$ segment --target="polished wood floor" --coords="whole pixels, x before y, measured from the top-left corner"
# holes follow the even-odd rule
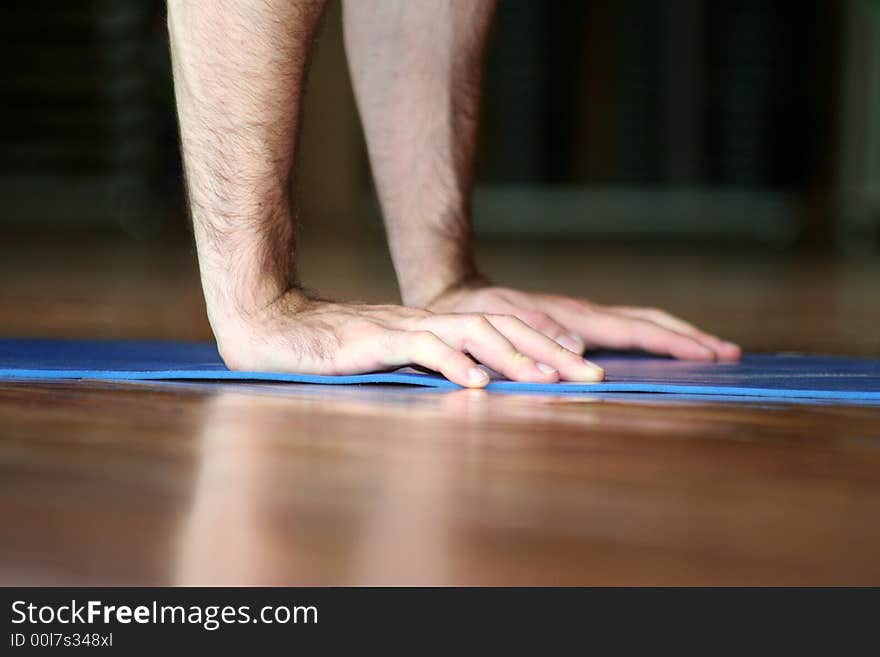
[[[287,385],[16,383],[0,383],[0,583],[89,585],[216,584],[388,585],[405,584],[880,584],[880,409],[838,406],[687,403],[647,397],[634,400],[411,390],[403,387],[322,388]],[[664,305],[756,350],[809,350],[880,356],[880,265],[874,261],[806,259],[705,249],[693,253],[652,248],[493,245],[482,253],[490,272],[512,284],[581,293],[597,300]],[[185,241],[22,239],[0,245],[0,331],[7,335],[208,338],[191,250]],[[394,299],[392,272],[381,249],[362,245],[305,250],[306,282],[326,293],[378,301]]]

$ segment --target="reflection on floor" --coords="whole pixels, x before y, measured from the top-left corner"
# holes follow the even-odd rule
[[[121,384],[89,383],[0,383],[0,584],[626,584],[880,583],[880,409],[838,405],[739,403],[644,396],[634,399],[428,391],[382,386],[333,389],[259,384],[210,385],[201,383]],[[482,254],[490,273],[507,283],[582,294],[600,301],[665,306],[755,350],[778,349],[880,355],[878,338],[880,267],[872,264],[780,260],[767,256],[567,247],[533,249],[490,247]],[[186,246],[108,242],[0,245],[0,324],[7,335],[208,339],[192,254]],[[380,250],[344,248],[306,252],[306,282],[330,295],[385,301],[395,298],[390,268]]]

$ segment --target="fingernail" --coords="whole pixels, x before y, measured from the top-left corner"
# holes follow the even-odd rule
[[[727,347],[732,348],[739,349],[739,345],[736,344],[731,342],[725,341],[722,344]]]
[[[574,334],[565,334],[557,338],[556,342],[562,347],[578,354],[582,354],[585,348],[585,343],[580,337]]]
[[[468,375],[468,379],[471,384],[476,385],[482,385],[488,382],[489,378],[488,374],[483,370],[477,367],[469,369]]]
[[[604,369],[588,361],[584,361],[584,365],[586,366],[586,371],[588,374],[588,380],[601,381],[605,379],[605,373]]]
[[[545,374],[558,374],[557,370],[551,366],[544,363],[538,362],[536,364],[538,369]]]

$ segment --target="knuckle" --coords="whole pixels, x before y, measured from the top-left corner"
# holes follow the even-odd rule
[[[413,343],[420,344],[424,344],[431,341],[430,340],[433,335],[430,331],[424,330],[419,330],[415,331],[412,331],[409,333],[410,339]]]
[[[414,331],[409,334],[412,347],[417,350],[429,350],[437,345],[438,339],[431,331],[423,330]]]
[[[552,300],[561,307],[574,311],[583,312],[591,309],[591,305],[587,302],[582,300],[563,296],[557,296]]]
[[[509,357],[510,363],[514,366],[521,369],[529,368],[534,362],[532,358],[516,350],[515,352],[511,353]]]
[[[493,328],[489,320],[484,315],[475,315],[468,318],[465,326],[467,331],[472,334],[478,335],[482,335],[492,330]]]
[[[559,357],[564,358],[571,360],[582,360],[582,356],[576,353],[561,345],[556,344],[556,352]]]
[[[493,314],[488,316],[490,319],[495,321],[502,325],[521,325],[525,323],[519,318],[515,315],[511,314]]]
[[[555,326],[557,324],[550,315],[542,311],[532,311],[528,323],[538,330],[545,330]]]

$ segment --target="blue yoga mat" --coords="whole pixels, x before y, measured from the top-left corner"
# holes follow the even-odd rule
[[[759,398],[771,400],[802,399],[853,401],[880,405],[880,360],[787,354],[771,355],[746,355],[740,363],[696,363],[642,355],[592,354],[589,359],[606,369],[606,381],[596,384],[565,383],[549,384],[523,383],[494,378],[488,389],[515,392],[580,393],[656,393]],[[231,371],[225,368],[214,344],[146,341],[100,341],[1,339],[0,344],[0,380],[57,380],[86,379],[114,381],[149,380],[267,381],[321,384],[401,384],[453,389],[459,387],[441,376],[408,369],[348,376],[320,376],[297,374]]]

